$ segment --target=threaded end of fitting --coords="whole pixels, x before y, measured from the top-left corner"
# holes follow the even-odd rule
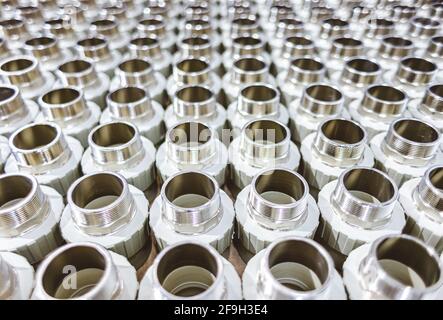
[[[430,211],[431,218],[441,223],[443,220],[443,214],[442,216],[443,208],[443,165],[434,165],[428,169],[422,178],[416,190],[418,198],[420,203],[424,205],[425,212]]]
[[[347,21],[336,18],[328,18],[324,20],[323,19],[321,26],[320,33],[320,37],[326,39],[331,39],[345,36],[349,31],[349,24]]]
[[[434,114],[439,114],[443,115],[443,85],[439,84],[438,84],[427,87],[425,94],[422,100],[419,108],[424,109],[429,113]]]

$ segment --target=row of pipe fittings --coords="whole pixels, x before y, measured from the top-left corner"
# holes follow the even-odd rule
[[[0,227],[0,299],[339,299],[443,299],[443,62],[442,3],[432,1],[346,1],[260,0],[210,1],[206,0],[38,1],[0,0],[0,171]],[[247,266],[242,274],[226,258],[234,246]],[[151,248],[159,253],[142,277],[135,274],[151,254]]]

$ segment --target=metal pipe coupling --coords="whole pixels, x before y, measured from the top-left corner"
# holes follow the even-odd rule
[[[270,72],[270,66],[263,58],[256,56],[243,56],[233,62],[233,67],[222,77],[222,87],[226,97],[226,101],[229,105],[238,98],[240,91],[244,86],[259,82],[266,83],[276,86],[276,81]]]
[[[7,58],[14,54],[11,50],[8,44],[6,39],[2,38],[0,38],[0,61],[2,61]]]
[[[404,183],[400,190],[400,201],[405,211],[407,218],[407,223],[404,232],[413,236],[419,238],[429,246],[434,247],[439,254],[443,252],[443,194],[443,168],[442,164],[438,164],[429,168],[422,177],[412,179]]]
[[[0,134],[6,137],[8,137],[15,131],[23,126],[28,124],[34,121],[39,111],[39,108],[37,103],[31,100],[24,100],[20,92],[20,90],[17,86],[4,84],[0,86]]]
[[[231,182],[237,187],[241,189],[250,184],[255,176],[263,169],[268,168],[281,167],[290,170],[297,171],[300,161],[300,154],[295,144],[290,141],[290,132],[287,126],[280,122],[270,119],[260,119],[248,122],[243,128],[240,136],[234,139],[229,146],[229,159],[231,166]]]
[[[212,92],[218,97],[220,93],[222,84],[220,78],[212,68],[210,62],[205,59],[191,57],[187,57],[176,62],[173,67],[172,75],[168,78],[166,87],[169,97],[174,97],[179,89],[186,86],[205,86],[211,89]]]
[[[379,170],[367,167],[355,166],[344,171],[338,179],[327,184],[321,189],[318,198],[318,205],[321,215],[320,225],[317,234],[325,244],[344,255],[348,255],[351,251],[365,243],[369,243],[384,235],[395,234],[401,234],[406,222],[403,209],[398,200],[398,190],[394,181],[386,174]]]
[[[306,87],[313,84],[325,81],[327,81],[327,69],[321,60],[317,58],[304,57],[292,60],[287,70],[285,70],[278,74],[277,79],[277,83],[282,93],[284,102],[287,106],[293,101],[301,97]]]
[[[351,59],[357,57],[362,57],[365,53],[365,47],[362,41],[356,38],[351,37],[343,37],[335,38],[332,42],[329,51],[325,52],[322,52],[322,59],[325,63],[327,69],[330,74],[342,71],[345,67],[346,62]]]
[[[8,159],[5,165],[5,173],[12,173],[20,172],[34,174],[41,185],[47,185],[57,190],[61,195],[65,195],[72,182],[80,176],[79,166],[83,148],[79,141],[71,137],[64,135],[60,126],[55,123],[44,122],[29,124],[20,128],[11,135],[9,139],[9,144],[11,151],[11,155]]]
[[[155,71],[152,65],[152,63],[146,60],[137,58],[130,58],[120,63],[115,71],[115,75],[111,82],[110,91],[112,91],[124,87],[132,86],[141,88],[148,92],[150,97],[159,103],[163,103],[164,96],[164,92],[166,88],[166,78],[160,73]]]
[[[222,39],[223,47],[226,49],[230,48],[233,39],[239,36],[252,35],[260,35],[260,24],[258,19],[256,15],[250,14],[242,14],[231,21],[225,24],[221,24],[220,27],[222,31]]]
[[[64,50],[70,50],[75,44],[77,40],[77,35],[73,28],[70,20],[63,16],[61,17],[54,17],[49,19],[45,21],[43,26],[44,34],[56,38],[61,49]]]
[[[57,249],[47,256],[37,269],[36,274],[35,288],[31,298],[37,300],[134,300],[136,297],[138,286],[136,275],[136,271],[129,263],[126,258],[113,252],[107,250],[102,246],[89,242],[79,242],[81,243],[67,244]]]
[[[442,263],[434,250],[418,239],[405,235],[386,235],[369,244],[365,244],[351,253],[344,264],[344,282],[351,300],[415,300],[442,299],[443,268]]]
[[[395,35],[395,25],[394,21],[384,18],[372,18],[366,21],[366,26],[361,32],[360,36],[362,39],[363,44],[366,49],[375,49],[379,47],[384,37]]]
[[[38,60],[43,70],[52,72],[56,71],[57,67],[71,59],[73,56],[72,52],[66,49],[60,49],[57,38],[46,36],[41,36],[37,37],[31,38],[24,42],[24,50],[27,54],[32,55]]]
[[[152,142],[146,138],[140,135],[135,125],[128,122],[118,121],[114,121],[108,123],[102,124],[91,130],[88,137],[89,148],[84,153],[81,161],[82,171],[86,174],[103,171],[110,171],[119,173],[126,179],[128,183],[143,191],[147,190],[155,181],[155,158],[156,150]]]
[[[214,129],[221,138],[223,133],[222,133],[226,120],[226,109],[221,104],[217,103],[214,91],[207,87],[198,85],[190,85],[180,88],[175,92],[172,104],[166,110],[164,116],[164,120],[167,128],[169,129],[178,123],[189,120],[193,120],[201,122]]]
[[[438,66],[439,70],[443,69],[443,36],[434,36],[429,40],[428,45],[424,52],[422,54],[425,58],[426,59],[433,62],[434,63]],[[440,81],[442,77],[439,73],[438,71],[437,76],[438,81]]]
[[[176,40],[176,36],[172,30],[168,30],[164,19],[158,16],[149,17],[140,21],[137,25],[135,35],[141,37],[153,37],[158,39],[161,48],[172,53],[175,49]]]
[[[168,178],[163,184],[159,195],[151,205],[149,223],[158,245],[162,249],[178,242],[194,239],[201,241],[213,247],[221,254],[228,249],[231,243],[235,214],[233,202],[229,197],[219,186],[216,180],[208,174],[201,171],[181,171]]]
[[[26,39],[30,37],[30,34],[28,30],[27,26],[23,20],[12,18],[8,18],[0,20],[0,33],[3,39],[7,40],[9,48],[13,51],[15,50],[19,51],[23,46],[23,39]]]
[[[346,105],[353,101],[351,100],[361,99],[367,87],[380,82],[382,75],[382,68],[378,63],[373,60],[362,57],[355,57],[346,61],[344,67],[341,71],[334,73],[330,76],[332,83],[337,83],[344,95]]]
[[[234,62],[242,57],[247,56],[259,57],[263,59],[267,65],[271,65],[271,59],[269,53],[266,52],[266,43],[262,36],[258,35],[242,35],[233,39],[230,47],[223,53],[223,65],[225,70],[230,70],[233,66]]]
[[[232,264],[228,261],[213,248],[207,244],[202,242],[191,240],[186,240],[171,245],[161,251],[154,261],[153,264],[147,271],[140,283],[140,288],[138,296],[138,300],[206,300],[210,299],[215,300],[238,300],[242,299],[242,294],[241,281],[237,273]]]
[[[414,45],[418,48],[425,48],[429,39],[430,38],[436,35],[440,32],[441,28],[441,23],[437,20],[419,16],[412,18],[409,22],[409,29],[407,33],[414,41]]]
[[[149,243],[149,232],[147,227],[148,211],[149,204],[142,191],[129,184],[122,175],[108,171],[103,171],[84,175],[72,184],[67,195],[67,205],[63,212],[60,224],[61,234],[67,243],[90,242],[99,244],[108,249],[126,257],[135,268],[139,268],[144,263],[150,252],[148,248]]]
[[[408,106],[408,110],[411,115],[415,118],[422,120],[429,123],[433,125],[441,132],[443,132],[443,84],[435,84],[427,87],[424,96],[420,99],[416,99],[409,101]]]
[[[133,86],[127,86],[110,92],[107,96],[107,103],[108,107],[103,111],[100,121],[103,124],[112,121],[126,121],[136,125],[140,134],[149,139],[154,145],[158,145],[164,138],[165,130],[163,121],[164,111],[163,107],[159,102],[152,100],[147,91],[141,88]]]
[[[29,299],[33,289],[34,277],[34,269],[25,258],[17,254],[10,252],[0,252],[0,300],[25,300]]]
[[[173,62],[172,56],[170,52],[162,48],[160,42],[157,38],[151,37],[136,37],[129,41],[127,58],[138,59],[144,59],[148,60],[151,64],[155,72],[161,73],[164,77],[168,77],[171,72],[171,66]]]
[[[101,36],[108,40],[109,47],[111,51],[118,51],[122,54],[126,53],[130,38],[130,34],[119,29],[119,24],[115,18],[109,18],[105,19],[101,19],[91,22],[90,27],[90,34],[96,37]]]
[[[96,14],[89,8],[90,4],[83,0],[76,3],[65,3],[62,7],[58,7],[58,16],[63,16],[67,19],[71,21],[71,26],[75,33],[79,36],[86,34],[88,32],[90,25],[90,14]]]
[[[90,36],[90,37],[83,38],[77,41],[76,45],[74,46],[75,50],[79,57],[92,60],[94,63],[95,68],[97,72],[107,74],[111,79],[114,75],[114,72],[118,65],[121,63],[122,57],[120,52],[116,50],[111,50],[109,46],[108,40],[104,37],[100,36],[94,37]]]
[[[31,265],[39,262],[50,252],[62,244],[63,241],[60,235],[58,224],[64,207],[62,196],[55,189],[45,186],[41,186],[35,177],[29,174],[16,173],[0,175],[0,187],[1,191],[0,202],[0,251],[4,251],[13,252],[25,257]],[[32,286],[32,281],[28,285]]]
[[[406,110],[408,99],[407,94],[403,91],[394,87],[394,86],[375,84],[377,85],[372,85],[367,88],[362,99],[350,101],[352,102],[348,104],[348,110],[353,120],[357,121],[366,131],[368,136],[368,140],[370,140],[376,135],[389,129],[391,122],[403,116]]]
[[[316,83],[305,88],[301,97],[301,98],[292,101],[288,106],[289,116],[290,118],[289,127],[291,131],[291,139],[299,144],[311,133],[317,131],[319,125],[326,119],[339,117],[350,118],[349,114],[347,112],[343,107],[344,99],[342,92],[338,89],[325,83]]]
[[[264,118],[277,120],[283,124],[287,125],[289,121],[288,111],[284,105],[280,103],[280,94],[276,87],[263,83],[256,83],[254,84],[245,86],[241,89],[237,100],[229,105],[227,111],[227,117],[231,130],[232,128],[231,134],[234,138],[238,136],[245,124],[252,120]]]
[[[217,31],[217,26],[212,22],[215,20],[208,17],[195,17],[187,19],[185,18],[183,25],[180,29],[177,38],[180,39],[195,36],[202,36],[207,37],[210,41],[212,46],[217,50],[221,47],[221,38]]]
[[[194,121],[185,121],[172,126],[168,131],[166,135],[166,140],[158,149],[156,157],[156,167],[163,181],[167,180],[170,176],[184,170],[200,170],[214,177],[220,186],[223,186],[225,182],[226,170],[228,163],[228,152],[226,147],[219,138],[215,130],[200,122]]]
[[[112,2],[106,3],[102,7],[101,11],[98,16],[105,19],[115,20],[118,26],[119,31],[125,34],[132,34],[137,24],[137,19],[134,17],[130,17],[130,12],[126,4],[122,2]]]
[[[326,51],[330,49],[331,43],[335,38],[349,36],[350,34],[350,26],[348,21],[337,18],[327,18],[322,21],[319,33],[316,37],[315,44],[317,48],[321,51]]]
[[[311,188],[311,191],[318,191],[328,183],[336,179],[347,169],[356,165],[370,167],[374,167],[374,156],[368,144],[367,135],[365,129],[356,122],[342,118],[328,119],[321,123],[317,131],[308,135],[302,142],[300,150],[303,161],[303,174]]]
[[[106,105],[105,97],[110,85],[110,79],[106,74],[97,72],[92,61],[85,59],[75,59],[60,65],[56,73],[59,79],[57,83],[58,85],[67,86],[73,86],[77,87],[83,91],[84,96],[87,101],[93,101],[103,109]]]
[[[268,42],[272,52],[275,51],[280,51],[284,45],[287,38],[293,36],[302,36],[305,32],[304,22],[294,17],[287,17],[278,20],[271,28],[268,33],[267,37],[269,42]]]
[[[335,10],[326,4],[319,1],[320,2],[314,3],[310,3],[306,2],[305,5],[307,10],[303,10],[303,17],[305,21],[306,28],[305,28],[308,33],[317,35],[320,31],[322,23],[324,20],[332,18],[335,16]]]
[[[56,88],[49,91],[42,95],[38,100],[41,110],[36,119],[36,123],[45,121],[57,123],[66,135],[74,137],[81,143],[83,147],[87,147],[88,143],[88,135],[92,128],[96,126],[99,120],[101,111],[99,106],[95,102],[85,100],[82,90],[72,86],[65,86]]]
[[[18,87],[23,98],[27,100],[36,100],[40,95],[53,87],[55,81],[54,77],[50,72],[41,70],[38,60],[32,56],[20,55],[16,55],[2,61],[0,65],[0,74],[6,83],[17,86]]]
[[[295,12],[295,6],[289,1],[271,1],[268,8],[265,9],[260,15],[261,25],[263,30],[266,34],[270,34],[271,30],[276,26],[277,23],[283,19],[295,18],[297,16]]]
[[[297,35],[285,38],[285,41],[282,46],[281,50],[276,50],[272,51],[272,60],[279,74],[289,69],[293,60],[299,58],[315,58],[319,53],[318,49],[316,48],[313,40],[306,36]]]
[[[253,179],[251,184],[242,189],[236,198],[235,207],[239,244],[250,253],[255,254],[265,248],[277,238],[285,236],[294,236],[306,238],[313,238],[319,223],[319,211],[314,199],[309,193],[309,188],[304,178],[294,171],[277,167],[260,171]]]
[[[395,22],[395,33],[402,35],[406,34],[409,27],[409,21],[417,15],[417,10],[422,6],[418,3],[412,3],[410,2],[406,5],[401,3],[397,4],[393,4],[387,16]]]
[[[244,272],[242,281],[244,298],[248,300],[345,300],[347,297],[342,280],[339,274],[334,268],[333,260],[327,251],[319,244],[313,240],[295,236],[286,236],[274,241],[271,245],[254,256],[248,263]]]
[[[413,99],[417,98],[421,98],[424,94],[426,87],[432,83],[438,71],[437,65],[429,60],[413,56],[403,58],[398,65],[397,69],[388,71],[383,74],[384,81],[391,84],[397,88],[402,90],[408,93],[409,98]]]
[[[382,39],[379,46],[375,49],[369,52],[369,55],[374,58],[384,71],[388,71],[396,69],[401,60],[414,54],[415,49],[414,44],[410,39],[402,37],[394,36],[387,36]]]
[[[409,118],[401,118],[392,122],[388,131],[377,135],[369,142],[376,161],[376,166],[384,171],[400,186],[406,181],[413,178],[423,176],[427,169],[431,165],[443,162],[443,155],[439,150],[441,142],[441,133],[431,124],[417,119]]]

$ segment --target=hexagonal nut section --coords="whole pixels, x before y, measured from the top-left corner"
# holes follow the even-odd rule
[[[17,254],[10,252],[0,252],[0,273],[2,270],[2,262],[8,274],[8,278],[2,280],[4,284],[9,284],[11,287],[7,289],[5,295],[0,295],[0,299],[17,300],[26,300],[30,298],[31,293],[33,289],[34,277],[34,269],[25,258]]]

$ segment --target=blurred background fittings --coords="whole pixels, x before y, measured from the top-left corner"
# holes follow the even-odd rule
[[[70,20],[62,17],[62,18],[57,17],[52,19],[46,20],[43,26],[44,33],[52,37],[56,38],[61,49],[66,50],[70,50],[75,44],[77,40],[77,35],[73,29]]]
[[[356,38],[348,37],[340,37],[334,39],[331,44],[329,51],[323,53],[322,55],[329,73],[331,74],[338,71],[342,71],[345,66],[347,60],[357,57],[363,56],[366,52],[366,48],[361,40]]]
[[[44,71],[48,71],[52,72],[56,71],[57,67],[61,64],[70,60],[73,56],[72,52],[66,49],[61,49],[58,44],[58,40],[53,37],[41,36],[28,39],[24,43],[24,50],[27,54],[32,55],[39,61],[41,67]]]
[[[109,47],[112,51],[116,50],[123,54],[127,51],[128,44],[130,40],[130,34],[119,29],[119,25],[118,21],[114,18],[109,18],[107,19],[101,19],[91,22],[89,30],[91,35],[96,37],[99,36],[105,37],[108,41]]]
[[[318,55],[318,51],[315,46],[314,42],[309,38],[305,36],[299,35],[291,36],[286,38],[281,49],[272,51],[272,60],[276,67],[278,73],[286,71],[290,68],[291,64],[294,59],[306,57],[310,57],[312,58]]]
[[[4,171],[4,165],[6,161],[10,154],[10,151],[8,143],[8,139],[2,136],[0,136],[0,173],[3,173]]]
[[[166,50],[173,53],[175,49],[176,37],[172,31],[168,30],[165,21],[161,17],[155,16],[140,20],[136,27],[135,35],[142,37],[153,37],[159,40],[159,43],[162,49]]]
[[[10,19],[5,19],[0,21],[0,31],[2,38],[7,40],[9,48],[12,50],[21,50],[23,45],[23,40],[29,38],[30,36],[29,32],[26,25],[24,21],[19,19],[12,18]]]
[[[387,36],[382,39],[378,47],[374,50],[369,52],[369,55],[373,57],[383,70],[387,71],[396,69],[400,61],[404,58],[410,56],[414,53],[414,43],[407,38],[395,36]]]
[[[443,132],[443,84],[436,84],[430,86],[426,88],[426,92],[422,98],[416,99],[409,101],[408,106],[408,110],[413,117],[427,122],[433,125],[441,132]]]
[[[166,50],[161,48],[159,40],[153,37],[136,37],[131,40],[128,45],[128,58],[146,59],[150,62],[155,72],[161,73],[164,77],[168,77],[170,75],[172,62],[172,56],[170,52]]]
[[[0,252],[0,300],[25,300],[29,299],[33,289],[34,277],[34,269],[25,258],[17,254],[10,252]]]

